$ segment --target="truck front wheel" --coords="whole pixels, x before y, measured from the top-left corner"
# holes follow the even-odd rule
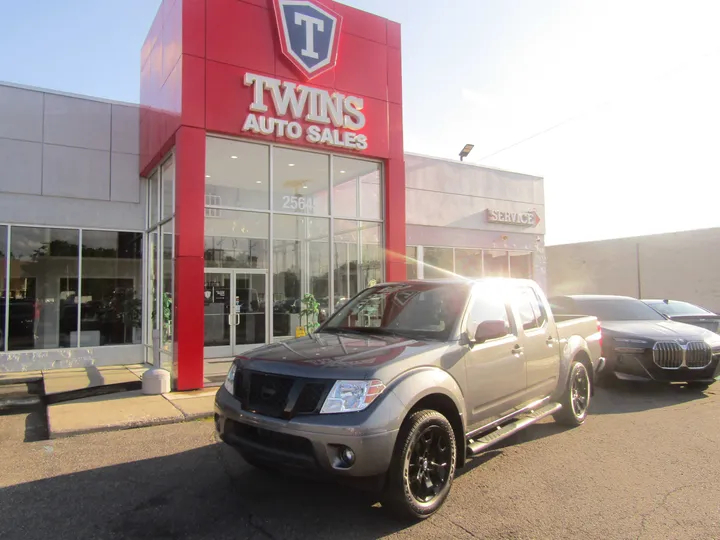
[[[434,513],[442,506],[450,491],[456,467],[456,441],[453,429],[447,418],[435,410],[422,410],[414,413],[405,421],[399,433],[389,471],[386,487],[386,499],[389,505],[402,516],[417,519],[425,519]]]

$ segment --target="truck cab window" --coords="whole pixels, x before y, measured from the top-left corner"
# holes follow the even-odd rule
[[[524,287],[519,291],[517,303],[519,318],[524,330],[530,330],[543,327],[548,320],[546,311],[534,290],[528,287]]]
[[[508,328],[512,327],[506,305],[503,300],[495,295],[487,294],[482,293],[490,291],[482,291],[474,300],[470,310],[467,325],[467,329],[469,333],[474,334],[475,330],[480,323],[487,321],[503,321],[507,324]]]

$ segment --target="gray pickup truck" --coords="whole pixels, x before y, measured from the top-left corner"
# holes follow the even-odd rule
[[[382,502],[415,519],[427,518],[442,505],[450,490],[455,472],[470,457],[549,415],[569,426],[581,425],[586,418],[596,372],[602,369],[601,336],[595,317],[573,317],[556,322],[544,294],[532,280],[485,279],[474,281],[414,281],[385,284],[366,289],[335,312],[317,331],[306,337],[263,346],[236,359],[215,399],[215,424],[221,440],[236,448],[251,465],[313,474],[325,474],[382,490]]]

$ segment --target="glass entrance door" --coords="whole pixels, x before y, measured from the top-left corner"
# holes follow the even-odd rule
[[[216,358],[233,357],[247,350],[267,342],[267,313],[266,306],[267,284],[267,274],[265,270],[240,269],[236,270],[222,269],[205,269],[204,311],[204,334],[205,358]]]

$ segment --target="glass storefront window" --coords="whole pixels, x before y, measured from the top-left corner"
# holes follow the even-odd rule
[[[318,215],[329,215],[329,168],[330,156],[303,151],[291,150],[283,148],[273,148],[273,211],[278,212]]]
[[[205,266],[211,268],[268,268],[269,221],[268,214],[238,211],[219,210],[215,218],[208,215],[205,219],[205,237],[204,244]]]
[[[510,252],[510,271],[509,273],[510,277],[515,278],[532,279],[533,275],[533,257],[532,253],[526,253]]]
[[[479,278],[483,277],[483,253],[481,249],[455,249],[455,271],[458,275],[469,278]]]
[[[484,277],[509,277],[508,258],[508,252],[503,250],[486,250],[483,252],[484,264]]]
[[[359,202],[358,199],[358,183],[357,164],[362,162],[358,160],[338,157],[333,157],[333,215],[353,218],[357,218]]]
[[[163,271],[161,304],[162,316],[161,343],[163,352],[172,356],[174,308],[174,263],[173,255],[174,251],[174,222],[171,220],[162,226],[161,239],[162,237],[162,267]],[[163,359],[164,364],[168,359]]]
[[[413,279],[417,279],[418,277],[417,246],[406,246],[406,271],[407,279],[411,280]]]
[[[8,297],[6,288],[7,274],[7,226],[0,225],[0,351],[5,351],[5,341],[7,329],[6,326],[6,309]]]
[[[152,228],[158,221],[159,184],[159,175],[157,171],[150,177],[148,184],[148,204],[149,208],[148,219],[149,219],[148,228]]]
[[[162,187],[162,220],[172,217],[174,210],[174,181],[175,173],[174,158],[172,157],[163,164],[161,177]]]
[[[452,277],[453,273],[453,248],[424,247],[424,279],[435,279]]]
[[[8,341],[8,350],[39,349],[77,346],[78,312],[77,284],[79,259],[78,255],[79,231],[73,230],[21,227],[12,227],[10,251],[10,285],[8,293],[10,306]]]
[[[383,269],[384,255],[382,247],[382,228],[380,223],[370,222],[360,222],[360,234],[361,266],[360,285],[361,289],[380,283],[383,279]]]
[[[383,199],[382,195],[381,168],[380,164],[371,162],[366,162],[365,170],[359,178],[360,184],[360,218],[365,219],[380,220],[383,214],[382,209],[382,203]]]
[[[334,220],[334,285],[335,291],[333,303],[333,307],[340,305],[358,293],[358,248],[359,236],[358,225],[356,221],[340,220]],[[329,300],[320,303],[322,308],[330,308]]]
[[[152,350],[154,346],[153,335],[153,330],[158,329],[157,310],[157,296],[158,262],[158,234],[156,230],[148,234],[147,259],[148,269],[149,275],[146,283],[148,289],[146,298],[150,324],[147,325],[148,332],[147,341]],[[153,357],[151,356],[148,360],[152,363]]]
[[[274,215],[273,227],[275,238],[273,242],[273,336],[279,338],[295,336],[295,329],[301,325],[300,312],[302,308],[302,299],[306,293],[312,293],[317,300],[328,296],[329,250],[329,219],[283,215]]]
[[[80,346],[89,347],[141,343],[142,312],[142,303],[140,290],[142,282],[142,233],[83,230],[82,236],[81,299],[81,319]]]
[[[206,172],[205,185],[206,201],[217,206],[265,210],[269,209],[269,146],[217,138],[206,138]]]

